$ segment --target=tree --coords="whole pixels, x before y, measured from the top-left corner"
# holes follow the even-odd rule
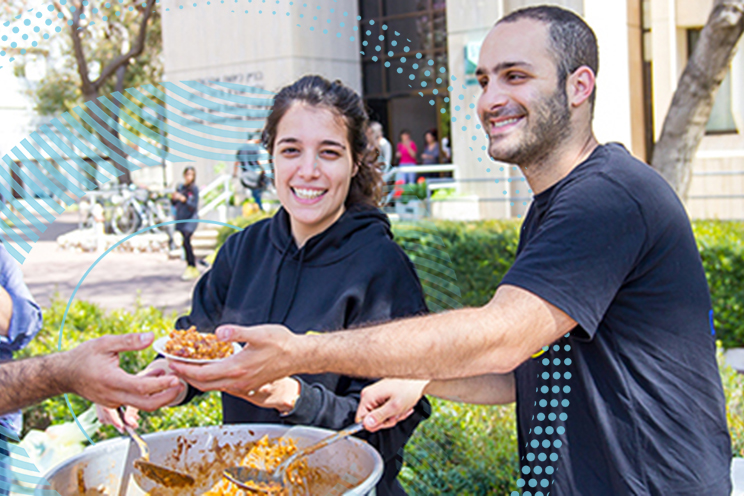
[[[96,99],[100,96],[149,83],[159,83],[162,75],[162,48],[160,15],[155,6],[157,0],[145,0],[121,2],[114,0],[99,3],[97,10],[89,0],[53,0],[53,4],[68,25],[69,36],[60,40],[61,65],[51,68],[33,90],[37,111],[43,115],[54,115],[71,109],[85,102],[98,106],[105,114],[112,114]],[[111,126],[90,111],[91,118],[109,133],[118,138],[117,126]],[[145,126],[151,127],[127,109],[121,109],[119,102],[114,102],[119,110],[112,118],[119,124],[119,112],[125,112]],[[98,138],[115,153],[125,157],[125,153],[103,135]],[[127,184],[132,181],[129,171],[114,164],[122,173],[118,181]],[[130,129],[134,134],[140,134],[136,130]]]
[[[692,163],[697,149],[705,133],[705,128],[711,113],[717,91],[725,77],[735,52],[735,48],[744,31],[744,0],[715,0],[712,11],[680,79],[664,122],[661,134],[654,148],[651,163],[672,186],[682,199],[686,200],[690,185]]]

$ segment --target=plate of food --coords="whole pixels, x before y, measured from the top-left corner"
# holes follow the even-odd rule
[[[184,362],[201,364],[219,361],[229,357],[243,349],[239,344],[220,341],[214,334],[197,332],[193,326],[187,330],[172,330],[169,336],[160,338],[153,343],[154,350],[158,353],[169,359]]]

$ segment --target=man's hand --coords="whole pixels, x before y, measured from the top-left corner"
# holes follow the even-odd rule
[[[238,353],[215,364],[195,365],[173,361],[169,364],[174,372],[193,386],[203,391],[219,390],[241,397],[253,396],[264,385],[297,373],[303,373],[303,370],[293,370],[291,349],[293,341],[301,338],[281,325],[269,325],[246,327],[228,325],[219,327],[216,332],[217,337],[223,341],[234,342],[246,342],[244,348]]]
[[[125,411],[123,423],[116,408],[109,408],[96,403],[96,411],[99,421],[105,425],[111,425],[117,429],[120,433],[124,433],[124,423],[133,428],[137,428],[140,418],[138,409],[128,405]],[[173,376],[173,372],[169,367],[166,359],[160,358],[150,363],[147,367],[137,374],[138,377],[161,377],[167,375]],[[182,391],[174,401],[161,406],[171,406],[179,404],[184,400],[187,393],[185,382],[179,379],[183,386]]]
[[[118,353],[126,351],[138,351],[146,348],[153,342],[153,333],[144,333],[101,337],[84,343],[63,354],[65,360],[62,365],[62,379],[67,386],[64,390],[72,392],[105,407],[113,408],[123,405],[129,405],[142,410],[153,411],[172,402],[184,388],[177,377],[165,374],[136,376],[124,372],[119,366],[119,358]]]
[[[409,417],[413,412],[415,406],[424,395],[424,390],[429,381],[423,380],[384,379],[363,389],[356,417],[356,422],[364,421],[365,429],[372,432],[393,427],[399,422]]]

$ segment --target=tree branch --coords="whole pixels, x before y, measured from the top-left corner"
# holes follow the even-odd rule
[[[711,113],[716,93],[726,75],[735,51],[736,46],[744,31],[744,0],[716,0],[709,18],[701,32],[700,37],[681,76],[665,119],[659,139],[654,148],[652,166],[659,171],[672,186],[680,197],[686,198],[691,179],[691,171],[695,153],[705,133],[705,128]]]
[[[77,63],[78,73],[81,79],[81,90],[84,95],[90,94],[96,89],[92,87],[88,72],[87,63],[83,46],[80,37],[81,33],[78,31],[80,16],[83,7],[80,1],[74,2],[75,10],[72,14],[72,24],[70,27],[70,34],[73,44],[73,49],[75,57]],[[58,12],[63,12],[62,7],[58,0],[53,0],[53,4]]]
[[[103,84],[110,76],[114,74],[119,67],[129,61],[129,59],[138,57],[143,51],[145,47],[145,43],[147,32],[147,25],[153,9],[155,5],[155,0],[147,0],[147,5],[143,13],[143,17],[140,23],[139,31],[134,44],[126,54],[121,55],[115,59],[101,71],[101,75],[93,84],[99,86]]]

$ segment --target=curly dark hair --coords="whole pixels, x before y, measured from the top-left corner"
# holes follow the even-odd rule
[[[308,75],[289,85],[282,88],[274,98],[273,110],[267,119],[262,136],[262,145],[273,154],[278,124],[289,109],[296,103],[300,102],[316,107],[327,108],[344,119],[346,123],[348,141],[350,145],[353,163],[357,165],[358,171],[352,178],[345,204],[347,208],[354,206],[363,206],[377,207],[382,197],[382,183],[381,172],[376,162],[369,159],[369,145],[366,132],[369,124],[369,118],[361,97],[353,90],[338,80],[332,82],[318,75]]]

